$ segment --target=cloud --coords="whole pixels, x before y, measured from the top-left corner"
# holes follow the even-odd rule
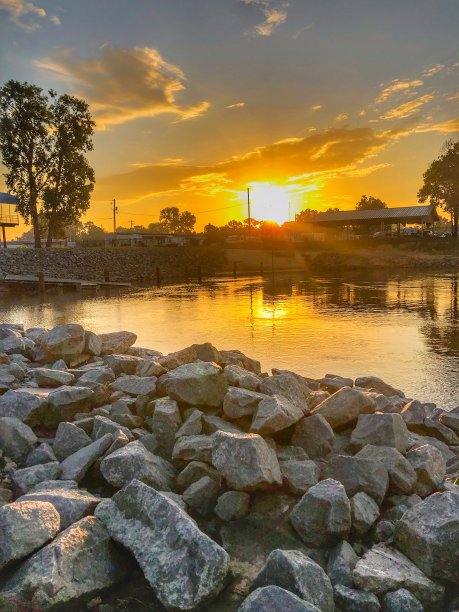
[[[243,4],[250,5],[255,5],[259,6],[263,13],[265,18],[263,22],[255,27],[255,31],[258,35],[266,37],[271,36],[279,26],[286,22],[288,15],[287,11],[288,3],[284,3],[275,5],[272,4],[272,0],[240,0]]]
[[[376,103],[380,103],[384,102],[388,99],[393,95],[399,93],[406,93],[410,90],[421,86],[424,84],[422,80],[401,81],[396,79],[389,85],[384,88],[376,100]]]
[[[133,120],[168,113],[176,116],[179,121],[195,118],[204,113],[210,107],[208,102],[202,101],[194,105],[184,106],[177,104],[176,99],[177,94],[185,89],[185,75],[179,67],[167,62],[155,48],[118,48],[105,45],[101,48],[98,57],[86,58],[79,57],[69,49],[58,49],[48,57],[37,61],[36,65],[45,70],[52,72],[58,78],[72,84],[76,93],[90,102],[99,129],[103,129],[111,125],[121,124]]]
[[[349,119],[349,114],[347,113],[340,113],[340,114],[336,116],[336,120],[339,121],[343,121]]]
[[[426,125],[421,125],[417,127],[416,132],[423,133],[435,132],[436,133],[444,134],[459,133],[459,116],[458,118],[452,119],[434,124]]]
[[[244,102],[239,102],[225,106],[225,109],[237,109],[245,107],[246,103]]]
[[[314,105],[310,107],[312,111],[317,111],[321,109],[322,109],[322,105],[318,104],[316,105]]]
[[[54,24],[57,25],[61,25],[61,21],[59,17],[55,15],[54,15],[50,17],[50,21]]]
[[[426,69],[425,69],[423,73],[423,76],[428,77],[432,76],[443,70],[446,66],[442,64],[436,64]]]
[[[395,119],[399,119],[408,117],[416,113],[421,107],[427,103],[432,100],[433,96],[429,94],[420,97],[412,100],[399,106],[389,110],[382,115],[380,119],[384,120]]]
[[[42,8],[37,6],[31,2],[24,0],[0,0],[0,10],[5,11],[9,14],[9,20],[17,26],[26,31],[33,31],[40,27],[36,19],[37,17],[42,18],[46,16],[46,11]]]

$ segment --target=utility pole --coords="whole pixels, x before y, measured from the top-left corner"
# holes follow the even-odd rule
[[[130,223],[130,228],[132,231],[133,225],[133,220],[131,220]]]
[[[251,217],[250,198],[250,187],[247,187],[247,195],[248,215],[248,227],[249,239],[251,236]]]
[[[118,207],[116,205],[116,201],[114,197],[113,202],[113,233],[116,234],[116,215],[118,211]]]

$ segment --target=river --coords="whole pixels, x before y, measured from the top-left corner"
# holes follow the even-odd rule
[[[405,272],[391,275],[366,273],[310,277],[280,272],[273,278],[224,278],[193,284],[137,289],[121,294],[101,293],[83,296],[74,293],[1,296],[0,321],[5,322],[22,322],[26,327],[37,326],[51,327],[67,322],[77,322],[97,333],[125,329],[138,334],[137,344],[169,353],[195,342],[209,341],[221,349],[236,348],[259,360],[267,371],[273,367],[292,370],[309,377],[320,377],[329,372],[351,377],[374,374],[405,391],[406,395],[425,401],[433,401],[443,408],[458,406],[459,335],[458,328],[459,307],[458,300],[459,276],[454,274],[419,274]]]

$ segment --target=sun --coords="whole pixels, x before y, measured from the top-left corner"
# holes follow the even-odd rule
[[[254,219],[260,220],[271,221],[281,224],[289,220],[291,216],[291,209],[290,196],[288,188],[267,182],[257,182],[249,185],[250,189],[251,215]]]

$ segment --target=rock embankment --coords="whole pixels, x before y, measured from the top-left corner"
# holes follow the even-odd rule
[[[121,610],[196,610],[255,612],[454,611],[459,604],[459,408],[446,412],[433,404],[423,404],[373,375],[354,380],[330,374],[317,381],[283,369],[262,374],[260,363],[235,350],[218,350],[209,343],[194,345],[168,355],[135,346],[136,335],[126,332],[97,335],[73,323],[49,330],[4,324],[0,328],[0,610],[92,609],[107,612]],[[131,596],[132,583],[143,583],[142,595]]]
[[[120,248],[105,248],[37,250],[32,249],[0,250],[0,275],[36,275],[41,272],[50,277],[102,281],[107,270],[111,281],[122,282],[144,282],[157,280],[157,267],[162,279],[183,279],[186,275],[196,279],[200,265],[202,275],[211,275],[218,271],[224,261],[224,250],[210,247],[186,247],[170,248],[162,247],[140,248]]]

